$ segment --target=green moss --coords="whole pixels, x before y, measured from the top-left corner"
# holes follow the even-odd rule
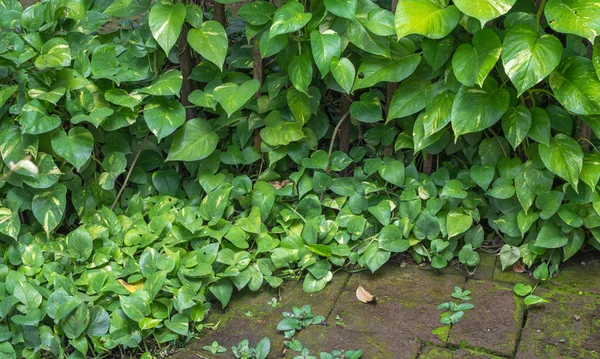
[[[447,342],[450,330],[450,326],[448,325],[444,326],[442,326],[434,329],[433,331],[432,329],[432,334],[436,335],[439,339],[445,343],[446,342]]]

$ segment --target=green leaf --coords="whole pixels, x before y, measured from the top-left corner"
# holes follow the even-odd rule
[[[215,64],[221,71],[227,54],[228,44],[228,39],[224,28],[218,21],[210,20],[205,22],[197,29],[190,29],[188,33],[187,40],[190,46],[198,53],[207,60]]]
[[[391,253],[388,251],[381,249],[374,243],[367,248],[363,255],[365,264],[371,271],[373,273],[389,260]]]
[[[595,38],[600,32],[600,8],[595,0],[549,0],[544,9],[544,13],[547,21],[551,28],[558,32],[577,35],[586,38],[593,43]]]
[[[0,232],[9,236],[17,240],[20,229],[20,219],[18,213],[14,212],[7,208],[0,208]],[[30,264],[27,265],[31,266]]]
[[[18,85],[11,85],[13,86],[8,86],[0,88],[0,107],[2,107],[5,103],[15,92],[18,88]]]
[[[521,255],[520,251],[518,247],[513,247],[507,244],[504,244],[499,254],[500,260],[502,266],[502,270],[504,270],[518,261]]]
[[[173,101],[163,97],[154,97],[148,101],[148,102],[144,108],[144,119],[149,129],[157,138],[159,142],[164,138],[172,133],[180,127],[185,121],[185,109],[179,101]]]
[[[358,0],[324,0],[323,2],[327,10],[336,16],[346,18],[352,20],[356,17],[357,6]]]
[[[259,26],[267,24],[271,18],[275,10],[273,4],[267,1],[253,1],[247,3],[240,7],[238,11],[238,15],[251,25],[255,26]]]
[[[309,96],[311,95],[308,92],[308,88],[312,80],[312,61],[308,55],[301,55],[297,56],[294,56],[290,62],[288,68],[289,78],[293,85],[297,90]]]
[[[164,51],[167,55],[168,54],[177,41],[179,37],[186,15],[186,9],[184,3],[167,4],[160,2],[155,2],[150,10],[148,18],[148,22],[152,35]]]
[[[171,331],[183,336],[188,335],[188,330],[189,320],[187,316],[181,313],[177,313],[170,319],[165,320],[164,324]]]
[[[452,67],[457,80],[466,86],[471,87],[476,84],[482,86],[489,73],[494,67],[502,52],[502,45],[498,36],[492,29],[484,28],[476,33],[473,37],[472,44],[461,44],[456,50],[452,59]]]
[[[558,225],[551,221],[547,221],[542,225],[535,242],[535,245],[542,248],[558,248],[562,247],[567,244],[568,238],[564,236],[561,229]]]
[[[57,115],[48,115],[46,108],[42,102],[38,100],[32,100],[25,104],[21,110],[20,121],[22,126],[21,131],[25,134],[40,134],[49,132],[58,127],[59,127],[62,121]]]
[[[218,135],[212,131],[211,125],[204,119],[196,118],[186,122],[174,135],[172,144],[167,157],[167,161],[197,161],[208,157],[217,147],[219,140]]]
[[[452,54],[454,47],[455,40],[453,36],[449,36],[442,39],[437,40],[431,39],[426,38],[422,40],[421,45],[423,52],[423,56],[427,62],[432,68],[434,71],[437,70],[445,64]]]
[[[54,186],[50,190],[38,193],[33,197],[32,206],[32,210],[35,217],[42,225],[44,229],[48,234],[58,226],[62,219],[65,211],[66,203],[66,197],[67,189],[64,185],[59,183]]]
[[[399,187],[403,187],[405,178],[405,168],[404,163],[397,160],[391,160],[386,162],[380,167],[378,171],[382,178],[388,182]]]
[[[352,20],[347,23],[346,31],[343,36],[348,39],[353,44],[360,49],[374,55],[382,56],[388,58],[390,57],[390,48],[389,39],[371,34],[363,25],[359,20]]]
[[[461,209],[455,208],[449,211],[447,215],[446,222],[448,239],[463,233],[470,229],[473,223],[473,218],[469,215],[464,214]]]
[[[360,122],[367,123],[373,123],[378,122],[382,120],[382,113],[381,104],[380,100],[374,92],[368,92],[361,94],[359,101],[355,101],[351,104],[350,109],[350,113],[353,118]]]
[[[558,65],[560,61],[563,47],[559,39],[552,35],[540,35],[536,29],[524,24],[510,27],[504,39],[502,54],[502,61],[507,74],[518,91],[518,96],[548,76]]]
[[[455,5],[446,6],[448,2],[432,0],[403,0],[398,3],[395,15],[395,25],[398,38],[413,34],[418,34],[433,39],[439,39],[445,37],[455,28],[459,21],[461,13]]]
[[[335,56],[331,61],[331,71],[334,78],[346,93],[350,93],[352,89],[353,84],[356,71],[352,62],[348,59],[344,57],[338,60]]]
[[[380,82],[399,82],[405,79],[413,73],[421,61],[421,55],[412,53],[397,59],[382,59],[374,57],[368,57],[363,60],[358,69],[354,90],[371,87]]]
[[[152,85],[143,88],[137,91],[142,93],[147,94],[158,96],[171,96],[175,95],[178,96],[182,86],[183,80],[182,73],[178,70],[169,70],[158,78]]]
[[[502,15],[508,12],[516,2],[516,0],[480,0],[474,3],[468,0],[455,0],[454,3],[462,13],[480,20],[482,29],[484,27],[485,23]]]
[[[391,36],[396,34],[395,29],[394,19],[394,15],[391,11],[384,9],[378,8],[374,8],[368,12],[366,19],[362,18],[361,17],[361,21],[368,30],[374,34],[380,36]]]
[[[82,262],[87,260],[93,252],[93,242],[92,238],[84,226],[79,226],[77,229],[71,232],[67,236],[67,249],[70,255],[78,261]]]
[[[513,107],[509,108],[502,118],[502,128],[506,138],[515,150],[520,143],[525,139],[532,125],[532,117],[528,108],[522,105],[520,105],[515,108]]]
[[[130,108],[132,110],[134,110],[135,106],[139,105],[146,96],[138,94],[133,93],[131,94],[126,91],[122,89],[110,89],[104,93],[104,96],[107,101],[114,104]]]
[[[468,266],[474,267],[475,266],[479,263],[480,259],[480,257],[478,253],[474,251],[471,244],[467,244],[460,250],[459,254],[459,258],[460,262]]]
[[[213,92],[214,97],[225,110],[230,118],[233,113],[234,113],[245,105],[248,101],[258,90],[260,86],[260,82],[254,79],[246,81],[240,86],[234,83],[226,83],[215,88]]]
[[[87,162],[91,155],[94,144],[94,139],[91,133],[83,127],[74,127],[69,130],[68,136],[64,131],[56,132],[51,138],[52,149],[60,156],[64,158],[72,164],[79,171],[83,165]]]
[[[585,152],[583,160],[582,169],[580,175],[580,179],[585,183],[592,189],[595,189],[600,181],[600,155],[597,153],[590,154]]]
[[[583,152],[576,140],[563,134],[557,134],[550,142],[549,146],[542,144],[539,145],[539,151],[540,157],[547,169],[570,183],[576,191],[580,173],[582,169],[583,161]]]
[[[272,38],[278,35],[291,33],[301,29],[312,19],[312,14],[308,13],[304,13],[304,6],[300,3],[296,1],[289,1],[279,8],[275,13],[272,24],[269,30],[269,38]]]
[[[42,70],[50,68],[67,67],[71,65],[71,54],[69,44],[67,41],[61,38],[52,38],[45,43],[41,48],[40,53],[36,58],[34,62],[35,66],[39,69]]]
[[[593,65],[596,71],[596,73],[599,80],[600,78],[600,42],[596,41],[596,42],[593,49],[592,58]],[[3,104],[2,97],[0,94],[0,106]],[[1,95],[1,90],[0,93]]]
[[[517,285],[516,283],[513,289],[515,294],[521,297],[524,297],[530,294],[533,290],[533,288],[529,285],[518,283]]]
[[[573,56],[563,59],[557,69],[550,76],[549,82],[553,92],[558,100],[567,110],[580,115],[589,115],[600,114],[600,81],[596,73],[591,60],[578,56]]]
[[[455,137],[468,133],[481,131],[495,124],[507,110],[509,105],[510,97],[508,90],[497,87],[497,82],[488,80],[484,83],[483,88],[462,86],[459,90],[453,104],[451,119]]]
[[[542,109],[538,107],[534,107],[529,110],[532,117],[532,124],[529,131],[526,135],[535,141],[541,143],[545,145],[549,145],[551,137],[551,121],[547,113]]]
[[[541,304],[549,302],[548,301],[538,296],[532,295],[528,295],[524,300],[525,305],[528,307],[534,305]]]
[[[429,137],[441,131],[451,120],[451,113],[453,104],[455,97],[455,93],[448,91],[444,91],[436,96],[426,104],[426,110],[422,120],[423,122],[424,136]]]
[[[135,322],[139,322],[143,319],[150,314],[150,310],[151,298],[148,292],[144,290],[139,290],[127,296],[119,296],[121,308],[126,315]]]
[[[28,308],[38,308],[41,304],[42,300],[42,296],[35,288],[35,287],[28,282],[24,281],[19,281],[14,284],[13,294],[22,304]]]
[[[428,96],[428,92],[431,87],[431,83],[428,81],[404,81],[396,90],[392,99],[390,106],[386,123],[390,122],[392,119],[405,117],[416,113],[425,108]]]
[[[210,292],[217,298],[223,307],[224,307],[228,304],[232,294],[233,290],[233,285],[229,279],[225,278],[220,280],[215,283],[211,284],[209,287]]]
[[[320,72],[322,77],[324,77],[329,73],[331,60],[334,58],[339,58],[341,53],[341,41],[339,36],[334,30],[326,30],[322,33],[317,30],[311,32],[310,36],[311,40],[311,49],[315,63]]]

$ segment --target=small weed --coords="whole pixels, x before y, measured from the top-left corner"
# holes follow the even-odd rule
[[[458,304],[454,301],[450,301],[441,304],[436,308],[440,310],[446,310],[441,314],[440,323],[446,325],[453,325],[458,323],[459,319],[463,317],[466,310],[474,309],[474,305],[471,303],[462,303]],[[460,287],[456,286],[453,293],[451,295],[452,298],[458,299],[462,301],[467,301],[471,300],[470,293],[471,295],[471,291],[463,291]]]
[[[252,317],[254,316],[252,312],[253,311],[248,311],[243,315],[247,317]]]
[[[238,345],[231,348],[233,354],[235,358],[240,359],[265,359],[268,355],[270,351],[270,339],[267,337],[262,338],[256,346],[257,347],[250,347],[249,340],[245,339],[241,341]]]
[[[211,354],[216,354],[223,353],[227,351],[227,349],[219,344],[218,341],[213,341],[211,345],[203,346],[202,348],[207,351],[213,353]]]
[[[274,297],[268,302],[268,305],[272,307],[273,308],[274,308],[280,305],[279,301]]]
[[[336,323],[335,321],[336,325],[337,325],[341,327],[345,327],[345,324],[339,315],[336,315]]]
[[[283,331],[286,339],[292,339],[298,330],[299,331],[311,325],[324,323],[325,317],[321,316],[313,316],[311,305],[305,305],[300,308],[296,307],[292,307],[292,312],[284,312],[283,314],[284,318],[277,324],[277,330]]]

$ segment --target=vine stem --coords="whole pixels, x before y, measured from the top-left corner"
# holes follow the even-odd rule
[[[144,137],[130,167],[129,171],[128,171],[122,186],[121,187],[110,208],[112,210],[113,210],[127,185],[129,179],[135,165],[140,155],[140,154],[144,147],[145,142],[147,137]]]
[[[536,24],[537,28],[535,29],[539,29],[540,23],[541,18],[546,4],[547,0],[541,0],[541,2],[536,15]]]
[[[338,132],[342,124],[348,116],[350,113],[350,111],[347,111],[341,118],[337,125],[335,127],[332,136],[329,148],[328,155],[328,159],[330,159],[331,155],[332,155],[334,142]]]

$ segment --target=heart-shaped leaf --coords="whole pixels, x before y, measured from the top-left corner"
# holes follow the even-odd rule
[[[146,105],[144,109],[144,119],[149,129],[157,137],[159,141],[172,133],[182,125],[185,121],[185,109],[179,101],[174,101],[161,97],[153,97]]]
[[[24,105],[21,111],[20,121],[22,128],[22,132],[26,134],[39,134],[46,133],[60,126],[62,120],[56,115],[48,115],[46,108],[40,100],[32,100]]]
[[[191,29],[188,33],[187,39],[190,46],[203,57],[214,64],[220,69],[222,70],[227,53],[228,45],[228,39],[224,28],[218,21],[210,20],[205,22],[197,29]]]
[[[154,4],[150,10],[148,18],[148,24],[153,36],[167,55],[178,39],[186,16],[186,6],[182,3],[169,4],[160,2],[154,2]]]
[[[310,34],[311,42],[311,49],[315,63],[320,72],[322,77],[324,77],[329,73],[331,60],[335,57],[339,59],[341,52],[341,41],[339,36],[334,30],[327,30],[322,33],[316,30]]]
[[[48,234],[56,228],[62,220],[66,206],[66,199],[67,189],[65,185],[58,183],[51,188],[34,196],[32,202],[32,211],[34,216],[42,225],[44,229]]]
[[[455,28],[459,21],[460,17],[460,12],[457,7],[453,5],[449,6],[444,1],[428,0],[405,0],[398,3],[395,15],[395,25],[398,38],[413,34],[421,35],[433,39],[439,39],[445,37]]]
[[[346,93],[350,93],[353,84],[356,71],[352,62],[348,59],[344,57],[338,60],[335,56],[331,61],[331,71],[334,78]]]
[[[209,123],[205,120],[198,118],[186,122],[174,135],[172,144],[166,161],[195,161],[203,159],[210,155],[216,149],[219,139],[218,135],[213,131]]]
[[[571,184],[573,188],[577,191],[577,186],[583,163],[583,152],[576,140],[563,134],[557,134],[550,142],[549,146],[542,144],[539,145],[539,150],[540,156],[546,168]]]
[[[522,105],[520,105],[515,108],[509,108],[502,118],[502,128],[506,138],[514,149],[525,139],[532,125],[532,115],[528,108]]]
[[[559,39],[552,35],[540,35],[535,28],[528,25],[523,24],[510,27],[504,39],[502,54],[502,61],[507,74],[518,91],[518,96],[538,83],[550,74],[558,65],[560,61],[563,47]]]
[[[312,14],[308,13],[304,13],[304,7],[299,1],[289,1],[280,7],[275,13],[272,24],[269,31],[269,38],[272,38],[278,35],[291,33],[299,30],[305,26],[312,18]]]
[[[595,38],[600,32],[600,9],[596,0],[549,0],[544,8],[544,12],[547,22],[553,30],[563,33],[574,34],[586,38],[593,43]]]
[[[476,33],[473,37],[472,44],[461,44],[457,49],[452,58],[452,67],[457,80],[466,86],[473,86],[475,83],[481,87],[489,73],[493,68],[502,53],[502,45],[498,36],[494,31],[488,28],[484,28]]]
[[[356,17],[357,6],[358,0],[324,0],[323,2],[327,10],[336,16],[346,18],[351,20]]]
[[[508,12],[516,2],[516,0],[479,0],[476,2],[472,2],[468,0],[455,0],[454,3],[462,13],[480,20],[482,28],[484,27],[485,23],[502,15]]]
[[[69,44],[64,38],[53,38],[49,40],[41,47],[40,54],[35,60],[34,64],[38,69],[43,70],[49,68],[66,67],[70,65],[71,61],[71,53]]]
[[[600,114],[600,81],[596,75],[592,62],[586,58],[578,56],[574,56],[563,59],[559,66],[550,76],[550,85],[557,99],[567,110],[580,115],[589,115]]]
[[[351,104],[350,109],[351,116],[360,122],[367,123],[371,123],[378,122],[382,120],[382,114],[381,101],[374,92],[366,92],[360,96],[360,101],[356,101]]]
[[[64,158],[72,164],[79,171],[82,166],[87,162],[91,155],[94,144],[94,139],[91,133],[83,127],[74,127],[69,130],[68,136],[64,131],[56,132],[52,137],[51,142],[53,150],[60,156]]]
[[[214,97],[225,110],[230,117],[235,112],[244,106],[248,101],[258,90],[260,86],[260,82],[254,79],[254,80],[245,81],[242,85],[239,86],[234,83],[226,83],[215,88],[213,92]]]

